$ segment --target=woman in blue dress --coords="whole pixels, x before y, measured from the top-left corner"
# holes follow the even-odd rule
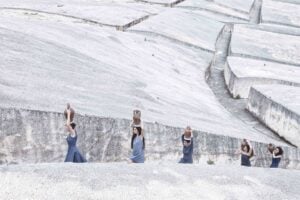
[[[133,132],[131,140],[131,149],[133,150],[130,159],[132,163],[144,163],[145,158],[144,157],[145,141],[144,137],[142,133],[142,128],[140,127],[133,127]]]
[[[273,152],[272,155],[272,163],[270,167],[271,168],[278,168],[279,166],[279,164],[281,160],[283,153],[283,151],[281,147],[276,147]]]
[[[69,133],[66,139],[68,144],[68,151],[65,160],[65,162],[67,162],[82,163],[87,162],[86,160],[81,154],[76,146],[77,138],[77,133],[75,129],[76,125],[73,121],[72,124],[70,121],[71,111],[69,108],[67,111],[67,123],[66,125]]]
[[[183,146],[183,158],[178,162],[181,163],[192,164],[193,162],[193,142],[192,133],[192,129],[188,126],[185,131],[181,138],[181,139]]]
[[[241,165],[244,166],[251,167],[251,164],[250,159],[254,154],[253,148],[252,147],[249,141],[245,139],[243,139],[241,146],[240,155],[241,153]]]

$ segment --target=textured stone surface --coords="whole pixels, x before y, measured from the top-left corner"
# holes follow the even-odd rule
[[[231,55],[235,56],[239,56],[248,57],[256,59],[261,59],[269,61],[273,61],[285,64],[290,64],[300,66],[300,56],[298,52],[300,51],[300,37],[291,35],[282,34],[255,29],[249,28],[245,25],[235,25],[234,28],[231,40],[230,51]]]
[[[215,51],[215,46],[214,46],[216,39],[220,32],[224,24],[219,22],[215,20],[210,19],[198,14],[193,12],[175,8],[164,12],[156,16],[153,16],[143,23],[141,23],[129,29],[135,31],[141,31],[149,33],[158,34],[166,37],[175,39],[188,44],[191,45],[202,48],[211,52]],[[190,23],[185,23],[188,21]]]
[[[212,0],[215,2],[226,7],[233,8],[231,9],[242,11],[244,12],[249,13],[251,8],[252,8],[254,1],[255,0]]]
[[[99,23],[99,25],[110,26],[124,26],[134,21],[142,18],[146,16],[158,13],[166,9],[162,7],[153,5],[151,6],[138,3],[134,1],[112,0],[100,0],[102,1],[84,0],[84,3],[80,0],[63,0],[55,1],[45,0],[41,1],[27,0],[23,1],[15,0],[9,1],[0,1],[0,10],[14,9],[18,9],[30,15],[30,10],[34,13],[43,12],[50,14],[54,14],[59,16],[63,16],[73,18],[78,20],[82,19],[92,23]]]
[[[233,5],[234,4],[228,5],[229,1],[223,1],[221,2],[201,0],[187,0],[177,5],[178,8],[182,8],[189,9],[197,11],[205,16],[220,20],[221,21],[231,22],[235,22],[248,21],[249,19],[249,13],[245,12],[242,12],[238,9],[234,9],[232,8],[237,6],[235,5],[237,4]],[[243,5],[247,6],[247,2],[245,5],[244,0]],[[239,2],[242,3],[242,1]]]
[[[280,64],[278,63],[252,59],[239,57],[227,57],[227,62],[225,66],[224,73],[225,80],[228,88],[230,92],[234,98],[248,98],[248,96],[251,86],[258,84],[283,84],[287,85],[300,86],[300,68],[296,66]]]
[[[262,6],[262,23],[272,23],[281,25],[292,26],[300,28],[300,2],[299,0],[299,4],[294,4],[282,2],[275,2],[272,0],[264,0]]]
[[[248,110],[269,127],[290,142],[300,148],[300,87],[285,86],[281,85],[261,85],[259,86],[255,86],[251,89],[248,100]]]
[[[25,163],[48,162],[62,162],[66,153],[67,147],[65,139],[66,133],[64,129],[64,121],[63,114],[57,113],[25,110],[7,109],[1,109],[0,130],[0,160],[2,164],[7,163]],[[124,161],[130,156],[130,139],[131,135],[129,125],[131,121],[122,119],[101,118],[97,117],[76,115],[75,121],[77,124],[78,136],[78,146],[90,162],[103,162]],[[209,159],[214,161],[217,164],[228,164],[239,165],[240,161],[239,156],[234,153],[239,147],[241,139],[198,131],[194,131],[194,157],[195,163],[206,163]],[[146,157],[147,161],[169,161],[175,163],[180,159],[182,147],[181,142],[181,135],[184,129],[166,126],[159,124],[145,123],[146,151]],[[281,167],[296,168],[300,167],[299,161],[300,153],[297,149],[288,146],[283,143],[270,140],[263,143],[253,142],[256,156],[253,160],[252,165],[266,167],[270,165],[271,156],[266,153],[267,143],[271,141],[284,147],[285,155]]]
[[[298,200],[300,197],[299,184],[300,186],[300,172],[294,170],[250,168],[235,166],[182,165],[178,164],[141,164],[143,165],[109,163],[101,164],[72,164],[56,163],[54,164],[22,165],[16,166],[4,166],[0,167],[0,195],[2,200],[45,199],[45,200],[60,199],[72,200],[87,199],[92,199],[129,200],[135,199],[148,200],[162,200],[160,199],[172,200],[176,199],[181,200],[187,199],[196,200],[245,200]]]

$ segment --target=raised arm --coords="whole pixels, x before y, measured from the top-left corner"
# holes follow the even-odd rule
[[[283,156],[281,155],[276,156],[274,152],[273,151],[273,158],[281,158]]]
[[[249,156],[251,156],[252,152],[253,152],[253,148],[250,148],[249,152],[246,152],[242,150],[241,153],[241,154]]]
[[[71,123],[71,118],[70,120],[71,116],[71,110],[69,109],[67,109],[67,121],[66,125],[71,134],[74,135],[75,134],[75,130],[72,128]]]

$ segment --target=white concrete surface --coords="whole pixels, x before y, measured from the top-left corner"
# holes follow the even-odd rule
[[[57,1],[49,0],[36,1],[32,0],[26,0],[22,1],[16,0],[6,1],[0,0],[0,10],[4,8],[25,9],[24,12],[26,12],[26,9],[35,11],[46,12],[59,15],[64,15],[79,18],[95,21],[102,24],[106,25],[119,26],[123,26],[133,21],[151,14],[155,14],[162,11],[166,9],[166,8],[159,6],[151,5],[153,6],[147,5],[129,0],[130,1],[118,0],[103,0],[99,1],[87,0],[61,0]]]
[[[233,10],[232,7],[228,6],[225,6],[217,2],[212,1],[200,0],[187,0],[177,5],[177,7],[188,8],[192,9],[193,10],[200,10],[209,11],[215,14],[215,16],[218,16],[218,14],[221,14],[225,16],[230,17],[230,16],[236,18],[243,20],[249,20],[249,15],[250,14],[241,12],[238,10]]]
[[[300,47],[300,37],[298,36],[289,35],[258,30],[252,29],[254,28],[249,28],[245,25],[235,25],[234,28],[231,40],[231,51],[232,55],[238,55],[246,57],[251,57],[257,59],[265,59],[271,61],[280,62],[286,64],[300,65],[300,53],[299,55]]]
[[[174,8],[163,12],[158,15],[152,17],[142,23],[138,24],[129,30],[136,31],[141,31],[149,33],[159,34],[167,37],[182,41],[183,42],[189,44],[206,49],[210,51],[215,51],[215,42],[224,24],[219,22],[215,20],[209,19],[203,16],[193,12],[181,9]]]
[[[177,127],[185,127],[188,123],[196,129],[218,134],[235,136],[240,138],[247,137],[254,140],[269,140],[267,136],[262,136],[256,129],[249,130],[247,126],[226,111],[217,100],[205,81],[205,71],[212,57],[209,53],[194,48],[161,38],[146,36],[138,34],[121,32],[110,29],[105,29],[85,23],[78,23],[62,17],[56,18],[46,15],[26,15],[19,13],[4,12],[1,16],[0,21],[2,40],[5,45],[1,46],[3,57],[1,65],[2,75],[1,93],[2,99],[1,106],[34,109],[61,112],[64,108],[67,101],[71,102],[80,113],[100,116],[130,119],[134,108],[142,109],[144,121],[156,122]],[[212,36],[208,34],[208,40],[212,42]]]
[[[290,26],[294,26],[300,28],[300,4],[294,4],[282,2],[275,2],[271,0],[264,0],[262,6],[261,14],[262,16],[262,22],[265,23],[272,23],[282,25]]]
[[[227,63],[224,70],[224,75],[227,86],[233,97],[238,98],[248,98],[248,96],[251,86],[258,84],[272,84],[276,83],[296,86],[300,86],[300,68],[296,66],[280,64],[275,62],[271,62],[240,57],[233,57],[229,56],[227,59]]]

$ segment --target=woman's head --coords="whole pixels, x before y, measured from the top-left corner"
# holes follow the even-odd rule
[[[248,153],[250,150],[250,146],[247,139],[243,139],[241,143],[241,150]]]
[[[76,125],[73,121],[71,124],[70,122],[70,125],[72,128],[73,129],[77,128],[76,127]]]
[[[283,151],[281,147],[276,147],[274,150],[275,155],[277,156],[278,155],[282,155],[283,153]]]
[[[248,153],[250,149],[250,146],[247,144],[243,145],[242,144],[242,149],[243,151]]]
[[[74,129],[75,131],[76,125],[73,121],[72,124],[71,122],[69,126],[66,125],[66,128],[68,132],[72,133],[73,131]]]
[[[131,139],[131,149],[133,149],[133,146],[134,140],[136,137],[141,135],[142,133],[142,128],[140,127],[134,127],[133,129],[133,133]],[[145,149],[145,139],[143,136],[143,149]]]
[[[133,130],[133,134],[136,135],[141,135],[142,130],[141,127],[134,127]]]

